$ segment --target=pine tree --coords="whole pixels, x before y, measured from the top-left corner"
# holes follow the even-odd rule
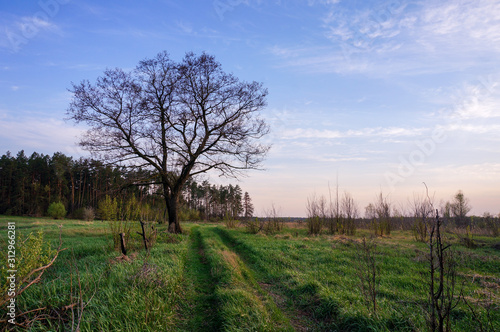
[[[253,204],[252,204],[250,196],[248,193],[249,192],[245,192],[243,200],[244,216],[247,219],[251,218],[253,216],[254,208]]]

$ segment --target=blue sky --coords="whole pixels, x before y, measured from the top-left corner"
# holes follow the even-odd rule
[[[34,151],[49,154],[59,151],[77,157],[88,155],[76,146],[77,138],[84,129],[63,120],[71,98],[68,88],[84,79],[95,80],[107,68],[133,69],[139,61],[166,49],[177,61],[188,51],[212,53],[226,70],[247,81],[260,81],[269,89],[268,106],[263,113],[273,131],[265,140],[273,145],[264,165],[265,171],[252,171],[238,183],[252,195],[258,214],[274,204],[286,216],[304,216],[307,196],[328,194],[328,187],[335,188],[338,179],[339,190],[351,192],[361,210],[382,191],[397,208],[404,209],[414,194],[423,195],[426,182],[438,205],[461,189],[470,200],[475,214],[500,213],[500,2],[489,0],[358,1],[314,0],[114,1],[43,0],[2,2],[0,10],[0,152],[25,150],[28,155]],[[211,182],[234,182],[211,176]]]

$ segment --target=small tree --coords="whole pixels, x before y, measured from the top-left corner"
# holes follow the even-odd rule
[[[357,258],[356,261],[357,273],[359,278],[361,291],[369,308],[371,307],[374,313],[376,312],[377,308],[377,300],[376,302],[379,281],[378,278],[378,270],[376,256],[376,244],[374,239],[367,240],[363,238],[361,243],[356,246],[356,254]]]
[[[392,226],[391,221],[391,203],[385,198],[381,192],[377,198],[375,204],[369,204],[365,209],[365,216],[371,220],[372,225],[372,229],[375,235],[380,236],[386,235],[390,235],[391,230]]]
[[[341,210],[342,218],[341,227],[339,231],[347,235],[354,235],[356,231],[355,219],[358,217],[358,208],[351,194],[345,191],[341,201]]]
[[[414,221],[413,219],[412,231],[414,236],[417,241],[425,243],[427,240],[429,227],[428,224],[428,218],[432,216],[432,201],[426,200],[421,197],[415,194],[411,203],[411,207]]]
[[[464,226],[467,222],[467,214],[470,212],[471,208],[468,197],[466,198],[460,189],[455,195],[450,205],[451,212],[456,222],[457,226]]]
[[[66,211],[64,204],[61,202],[54,202],[50,204],[47,212],[49,216],[55,219],[63,219],[66,215],[67,212]]]
[[[451,311],[458,305],[462,296],[456,297],[456,282],[458,263],[455,252],[451,249],[451,245],[444,243],[441,232],[441,220],[437,209],[436,211],[435,223],[432,224],[429,235],[429,253],[428,257],[429,267],[429,312],[428,323],[431,331],[441,331],[451,331],[450,320]]]

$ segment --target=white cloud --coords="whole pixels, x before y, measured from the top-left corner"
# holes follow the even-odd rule
[[[500,92],[497,87],[499,86],[498,81],[490,81],[489,83],[471,84],[466,84],[456,92],[456,96],[453,101],[452,105],[452,109],[449,117],[454,120],[487,119],[500,118]]]
[[[350,130],[342,132],[340,131],[326,129],[322,130],[307,128],[300,128],[285,130],[282,135],[286,139],[314,138],[321,139],[352,138],[355,137],[363,138],[376,137],[415,137],[420,135],[429,130],[425,128],[413,128],[391,127],[386,128],[380,127],[374,128],[366,128],[355,130]]]
[[[325,72],[346,73],[357,72],[378,74],[399,73],[407,74],[448,72],[495,63],[500,53],[500,2],[487,0],[451,0],[438,2],[430,0],[411,4],[394,2],[389,2],[383,5],[360,9],[339,5],[332,6],[330,11],[322,19],[325,38],[330,41],[329,48],[325,51],[325,44],[317,45],[323,49],[316,54],[313,47],[305,50],[275,46],[274,54],[282,58],[282,63],[287,66],[299,68],[312,72]]]
[[[17,52],[26,44],[31,40],[47,32],[54,34],[61,35],[63,34],[62,29],[50,19],[46,13],[40,10],[40,11],[34,13],[30,16],[21,16],[10,14],[0,13],[0,19],[2,22],[0,28],[3,32],[0,36],[0,48],[9,49],[10,51]]]
[[[43,153],[51,153],[59,151],[65,153],[75,156],[81,156],[87,154],[77,146],[76,142],[78,137],[85,131],[67,124],[61,120],[50,118],[37,118],[33,117],[15,118],[5,114],[0,114],[2,121],[0,121],[0,147],[3,152],[9,151],[14,152],[21,150],[31,150]]]

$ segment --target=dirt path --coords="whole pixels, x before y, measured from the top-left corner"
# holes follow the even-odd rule
[[[184,323],[184,330],[189,331],[221,331],[221,323],[217,308],[217,303],[214,296],[214,292],[216,284],[211,275],[210,267],[207,263],[199,229],[196,227],[191,230],[189,250],[188,250],[185,271],[186,280],[190,281],[189,289],[186,290],[186,301],[189,308],[183,312],[188,317],[183,317]]]

